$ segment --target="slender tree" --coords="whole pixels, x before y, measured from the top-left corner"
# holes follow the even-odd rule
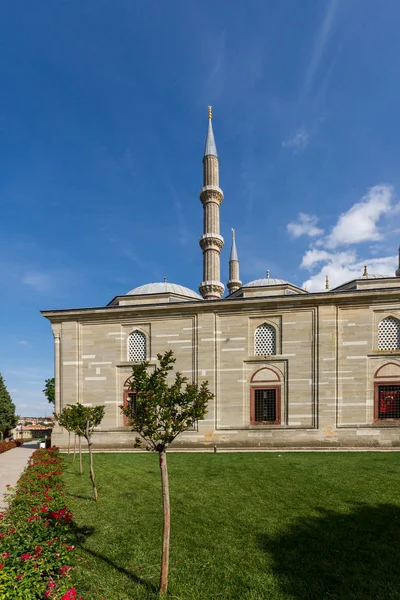
[[[42,391],[46,397],[49,403],[55,405],[55,379],[53,376],[52,378],[46,379],[45,382],[45,387]]]
[[[67,405],[59,416],[55,416],[60,424],[60,419],[67,424],[65,426],[78,435],[79,442],[80,462],[80,469],[82,469],[80,441],[81,436],[85,438],[88,444],[89,456],[90,477],[93,488],[94,500],[97,501],[98,497],[93,461],[92,443],[92,436],[95,428],[99,426],[104,416],[105,406],[86,407],[81,404],[74,405]]]
[[[128,406],[120,408],[129,419],[134,431],[138,433],[147,444],[147,449],[157,451],[159,455],[159,465],[161,478],[163,513],[163,535],[159,595],[166,596],[168,586],[169,547],[170,535],[170,501],[167,462],[167,448],[180,433],[191,427],[206,414],[208,402],[212,399],[213,395],[208,388],[208,382],[203,382],[200,387],[194,383],[188,383],[188,379],[176,371],[174,380],[170,386],[168,382],[168,375],[173,370],[175,361],[173,352],[169,350],[162,355],[158,353],[158,366],[150,373],[146,361],[134,366],[130,386],[134,395]]]
[[[18,422],[18,418],[15,414],[15,406],[7,389],[3,378],[0,373],[0,433],[2,439],[8,435],[9,431],[15,427]]]

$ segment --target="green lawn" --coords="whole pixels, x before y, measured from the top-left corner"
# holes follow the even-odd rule
[[[400,453],[337,453],[168,454],[172,518],[170,568],[170,597],[185,600],[383,600],[400,599]],[[124,600],[157,598],[162,518],[158,455],[146,454],[96,454],[94,458],[100,496],[98,506],[91,499],[91,489],[85,455],[84,476],[77,475],[78,465],[70,465],[71,457],[65,457],[69,496],[68,501],[78,524],[77,543],[82,560],[75,584],[85,600]]]

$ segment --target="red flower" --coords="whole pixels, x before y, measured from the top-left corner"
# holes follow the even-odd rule
[[[16,580],[17,578],[18,580],[22,578],[23,576],[23,574],[20,574],[16,576]]]

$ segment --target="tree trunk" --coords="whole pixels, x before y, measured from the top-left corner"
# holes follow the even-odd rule
[[[72,462],[74,463],[75,462],[76,454],[76,433],[74,433],[74,451],[73,458]]]
[[[94,499],[97,503],[98,497],[97,489],[96,487],[94,470],[93,465],[92,444],[88,439],[89,458],[90,462],[90,476],[92,483],[93,487]]]
[[[70,431],[68,431],[68,454],[70,454]]]
[[[160,580],[160,591],[159,589],[160,596],[165,596],[167,592],[168,584],[169,551],[170,533],[170,508],[169,489],[166,451],[165,447],[159,454],[159,462],[162,486],[163,518],[163,530],[162,553],[161,571]]]
[[[79,435],[78,445],[79,459],[79,473],[82,474],[83,472],[82,463],[82,459],[81,442],[81,436]]]

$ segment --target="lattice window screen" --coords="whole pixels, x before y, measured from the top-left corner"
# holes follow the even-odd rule
[[[393,317],[388,317],[379,322],[378,333],[378,346],[379,350],[393,350],[400,349],[400,321]]]
[[[141,361],[146,359],[146,336],[139,331],[135,331],[129,335],[128,342],[128,361]]]
[[[272,355],[276,354],[276,332],[274,327],[268,324],[262,324],[256,329],[254,339],[254,355]]]

